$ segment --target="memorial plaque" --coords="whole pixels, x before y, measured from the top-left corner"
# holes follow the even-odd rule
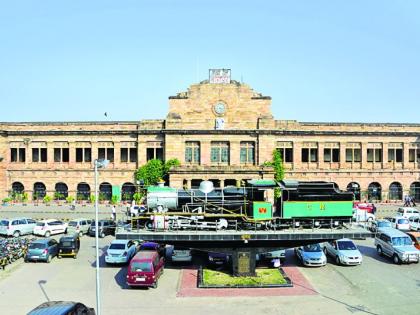
[[[238,255],[238,274],[248,274],[251,272],[250,267],[250,252],[239,252]]]

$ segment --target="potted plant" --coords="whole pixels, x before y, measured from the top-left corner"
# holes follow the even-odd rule
[[[45,195],[43,199],[43,202],[48,206],[49,206],[52,199],[51,196]]]
[[[3,204],[3,206],[8,206],[13,199],[11,197],[7,197],[2,200]]]
[[[22,197],[22,202],[24,206],[26,206],[28,201],[29,197],[27,192],[23,192]]]

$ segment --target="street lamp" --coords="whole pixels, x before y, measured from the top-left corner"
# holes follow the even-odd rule
[[[103,159],[95,159],[94,162],[95,184],[95,232],[96,254],[96,303],[97,315],[101,315],[100,298],[100,289],[99,266],[99,244],[98,229],[99,231],[98,222],[99,218],[98,217],[98,169],[105,168],[109,164],[109,160]]]

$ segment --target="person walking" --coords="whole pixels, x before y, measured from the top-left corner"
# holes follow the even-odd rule
[[[112,218],[115,222],[116,220],[116,209],[114,205],[112,207]]]
[[[416,207],[416,205],[415,200],[413,196],[408,197],[410,198],[410,200],[411,206]]]

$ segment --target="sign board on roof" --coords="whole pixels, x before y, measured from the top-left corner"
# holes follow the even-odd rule
[[[210,69],[209,72],[209,82],[215,84],[229,84],[231,79],[231,69]]]

